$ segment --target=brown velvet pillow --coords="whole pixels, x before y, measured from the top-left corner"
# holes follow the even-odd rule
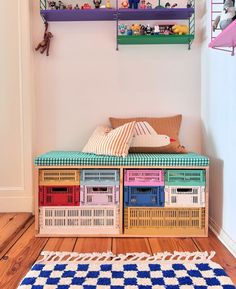
[[[182,115],[175,115],[177,116],[167,117],[156,118],[148,117],[126,118],[116,118],[110,117],[109,119],[111,123],[112,128],[116,128],[126,123],[134,121],[138,122],[147,121],[157,133],[162,135],[166,135],[175,140],[169,144],[161,147],[152,147],[138,146],[134,147],[131,142],[131,144],[129,152],[158,153],[186,153],[185,147],[181,145],[178,137],[182,119]]]

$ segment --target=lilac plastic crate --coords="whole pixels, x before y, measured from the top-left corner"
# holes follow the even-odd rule
[[[119,186],[97,186],[81,185],[80,192],[80,205],[82,206],[103,205],[107,205],[105,206],[112,205],[118,205],[119,203]]]
[[[127,186],[164,186],[164,171],[162,170],[125,170],[124,181],[124,185]]]

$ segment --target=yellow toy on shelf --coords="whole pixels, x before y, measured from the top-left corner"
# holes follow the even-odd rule
[[[176,34],[181,35],[190,33],[189,32],[189,27],[186,25],[174,25],[172,28],[173,33]]]

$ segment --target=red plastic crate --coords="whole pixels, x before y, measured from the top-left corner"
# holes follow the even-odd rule
[[[39,202],[40,206],[79,206],[80,202],[80,186],[39,186]]]

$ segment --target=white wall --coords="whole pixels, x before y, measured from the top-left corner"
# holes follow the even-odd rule
[[[230,53],[209,49],[207,46],[210,40],[210,28],[208,24],[207,28],[205,40],[202,50],[202,108],[203,130],[203,151],[210,156],[210,224],[220,237],[236,256],[236,226],[235,222],[236,216],[235,203],[236,205],[235,182],[235,178],[236,156],[235,152],[236,144],[236,94],[235,86],[236,64],[236,58],[230,56]],[[207,19],[209,24],[210,9],[208,10]]]
[[[17,1],[2,1],[1,6],[0,26],[2,45],[1,44],[0,63],[0,138],[0,212],[13,211],[32,211],[32,147],[31,124],[32,120],[31,115],[31,91],[30,64],[31,59],[29,46],[30,42],[29,6],[27,0],[21,0]]]
[[[49,150],[77,150],[81,149],[96,126],[108,122],[108,116],[163,116],[183,113],[183,121],[181,133],[182,143],[190,150],[201,152],[201,146],[200,95],[201,91],[200,74],[200,57],[199,36],[191,51],[187,51],[187,46],[178,45],[152,46],[120,46],[119,53],[115,49],[115,22],[70,22],[64,23],[50,23],[50,30],[54,35],[49,57],[35,53],[35,69],[36,103],[35,120],[36,124],[35,147],[35,155]],[[33,41],[35,46],[40,39],[43,31],[43,26],[39,16],[39,9],[37,1],[33,1]],[[198,11],[202,8],[198,5]]]

